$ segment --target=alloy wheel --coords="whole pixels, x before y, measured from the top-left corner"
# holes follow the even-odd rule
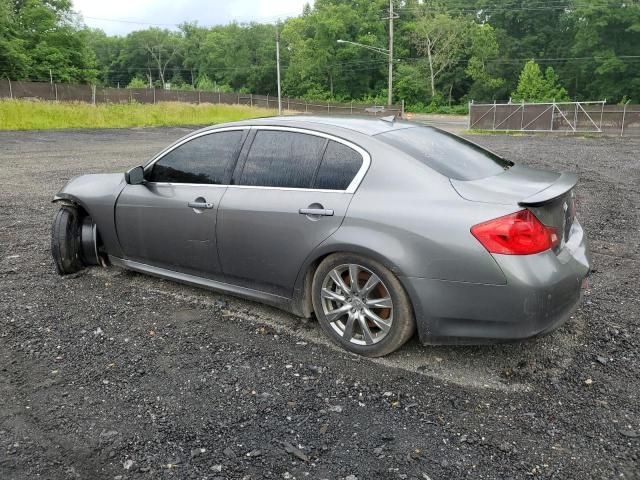
[[[321,301],[324,316],[336,333],[345,340],[356,345],[373,345],[384,339],[390,331],[393,321],[393,302],[389,291],[381,279],[374,272],[358,264],[345,264],[336,267],[327,274],[322,284]]]

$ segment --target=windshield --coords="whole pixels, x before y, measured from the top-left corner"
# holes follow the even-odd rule
[[[404,129],[395,130],[380,134],[376,137],[410,155],[440,173],[450,178],[460,180],[474,180],[499,174],[514,164],[474,144],[454,135],[428,127],[413,127]]]

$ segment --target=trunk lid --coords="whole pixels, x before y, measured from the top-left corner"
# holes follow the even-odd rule
[[[467,181],[451,179],[451,184],[460,196],[468,200],[476,202],[504,204],[527,208],[544,224],[555,228],[560,239],[556,250],[560,250],[569,239],[576,212],[575,205],[575,198],[573,189],[577,182],[577,175],[569,173],[558,173],[529,168],[524,166],[516,165],[500,174],[476,180]]]

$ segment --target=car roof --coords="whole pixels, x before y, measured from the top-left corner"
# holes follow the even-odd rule
[[[259,126],[282,126],[296,128],[305,128],[322,130],[322,127],[331,127],[345,129],[355,131],[359,133],[371,136],[391,131],[419,126],[417,124],[395,119],[391,117],[335,116],[326,116],[296,115],[294,116],[278,116],[252,119],[221,125],[216,125],[209,128],[217,128],[237,125],[240,126],[252,125]]]

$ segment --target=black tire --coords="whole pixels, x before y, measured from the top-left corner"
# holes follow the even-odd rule
[[[76,273],[85,267],[81,259],[80,228],[81,223],[77,209],[69,206],[63,206],[56,212],[53,223],[51,241],[51,248],[52,254],[57,271],[61,275]]]
[[[379,262],[360,255],[347,253],[338,253],[329,256],[321,262],[314,275],[312,286],[312,300],[315,313],[321,327],[330,339],[350,352],[369,357],[378,357],[386,355],[400,348],[415,333],[415,320],[412,305],[401,283],[391,271]],[[392,301],[393,315],[390,328],[383,338],[376,343],[368,345],[358,345],[345,339],[334,329],[324,313],[321,295],[325,278],[336,268],[350,264],[354,264],[363,267],[378,276]]]

